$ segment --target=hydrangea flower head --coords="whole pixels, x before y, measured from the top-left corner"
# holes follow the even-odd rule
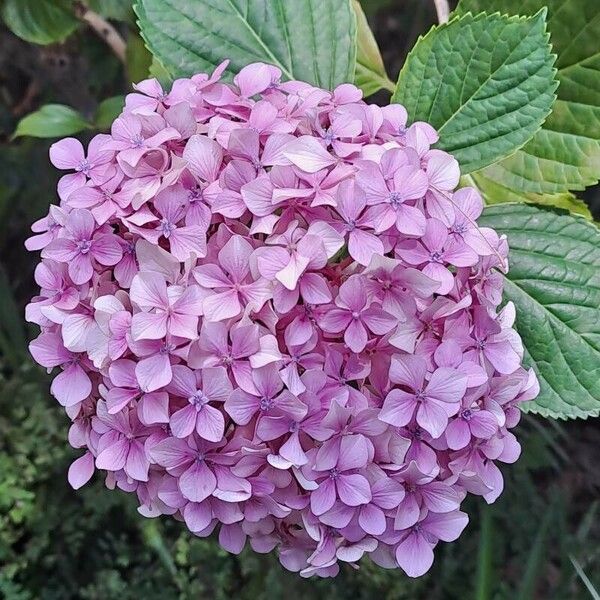
[[[33,229],[27,248],[42,251],[35,277],[41,291],[27,307],[27,318],[42,329],[29,348],[36,361],[49,370],[59,369],[50,389],[73,422],[68,440],[83,453],[69,469],[69,481],[77,489],[100,470],[109,485],[137,495],[143,516],[176,515],[198,537],[216,533],[223,548],[236,554],[248,543],[257,552],[277,552],[283,566],[304,576],[335,576],[343,562],[357,563],[365,553],[384,568],[399,568],[413,578],[429,570],[437,543],[456,540],[469,520],[460,507],[468,492],[494,502],[504,486],[497,462],[514,463],[521,449],[511,430],[519,420],[518,404],[538,394],[537,377],[521,366],[523,347],[513,327],[515,312],[510,302],[500,310],[501,290],[496,271],[506,269],[508,249],[505,238],[476,224],[483,202],[475,188],[456,189],[460,174],[456,159],[432,147],[438,134],[426,122],[409,125],[403,106],[367,106],[356,87],[347,83],[329,92],[298,81],[282,82],[278,68],[255,63],[244,68],[230,84],[220,80],[225,64],[212,73],[179,80],[167,92],[153,79],[138,83],[108,135],[94,136],[87,150],[72,137],[55,143],[49,153],[54,166],[67,172],[57,185],[60,201]]]

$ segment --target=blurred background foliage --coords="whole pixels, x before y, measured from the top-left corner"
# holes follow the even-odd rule
[[[435,566],[425,577],[412,582],[399,571],[385,571],[364,560],[359,571],[346,566],[335,580],[304,580],[281,569],[276,558],[246,551],[237,557],[226,554],[212,539],[197,539],[174,519],[148,520],[137,514],[134,498],[124,493],[107,491],[99,479],[75,493],[66,482],[67,467],[76,454],[67,446],[68,419],[49,396],[49,377],[30,362],[26,343],[37,333],[24,325],[24,305],[35,292],[33,272],[37,259],[22,247],[32,221],[44,215],[54,198],[58,175],[46,159],[52,138],[83,130],[82,138],[107,127],[119,109],[130,82],[146,77],[151,60],[137,32],[130,0],[91,0],[86,4],[64,0],[0,0],[0,408],[0,597],[8,600],[215,599],[261,600],[266,598],[385,600],[419,599],[534,600],[600,599],[593,582],[600,582],[599,447],[600,426],[594,421],[559,423],[526,415],[517,431],[524,448],[522,459],[506,471],[506,491],[491,508],[474,498],[466,504],[472,523],[458,542],[438,547]],[[434,3],[423,0],[362,0],[390,75],[395,79],[409,48],[435,21]],[[18,121],[49,103],[74,109],[59,109],[69,117],[50,126],[47,118],[28,123],[47,139],[13,136],[28,133],[26,125],[16,133]],[[125,49],[108,44],[102,22],[109,24],[126,43]],[[592,188],[584,199],[598,219],[600,194]],[[387,103],[390,94],[381,91],[373,100]]]

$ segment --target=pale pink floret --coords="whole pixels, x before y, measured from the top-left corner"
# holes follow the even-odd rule
[[[65,236],[56,239],[46,246],[42,254],[45,257],[68,264],[69,275],[75,284],[83,284],[90,280],[94,272],[94,260],[104,266],[114,266],[122,257],[122,250],[117,238],[111,233],[102,233],[97,231],[97,227],[93,217],[89,211],[82,209],[75,209],[67,216],[64,226]]]
[[[340,288],[336,302],[337,308],[333,308],[326,313],[319,322],[324,331],[332,333],[344,332],[344,341],[353,352],[361,352],[367,344],[369,332],[376,335],[383,335],[391,331],[397,323],[397,319],[382,309],[376,304],[371,303],[367,293],[365,282],[361,276],[353,275]]]
[[[357,86],[344,83],[331,92],[300,81],[282,81],[282,69],[262,63],[245,66],[229,84],[221,79],[229,64],[226,60],[213,73],[178,79],[168,91],[155,78],[138,83],[109,134],[94,136],[87,149],[72,137],[52,145],[49,158],[58,169],[69,171],[57,184],[60,203],[34,224],[26,247],[43,252],[34,276],[41,290],[26,307],[26,318],[42,329],[30,347],[34,359],[49,371],[59,366],[50,390],[72,419],[68,442],[81,450],[69,469],[68,481],[78,489],[99,470],[109,487],[136,494],[142,516],[172,515],[202,538],[215,531],[220,546],[239,554],[248,541],[257,552],[277,551],[283,566],[304,576],[336,576],[343,561],[355,565],[366,554],[377,564],[420,577],[431,565],[438,542],[455,540],[469,520],[459,507],[469,492],[493,503],[504,487],[497,462],[513,463],[521,449],[511,430],[519,422],[519,403],[535,398],[540,388],[534,373],[521,367],[524,348],[513,326],[517,315],[511,302],[500,309],[508,251],[506,238],[477,224],[484,203],[475,188],[459,188],[460,168],[453,156],[433,147],[439,134],[426,122],[413,122],[402,105],[366,105]]]

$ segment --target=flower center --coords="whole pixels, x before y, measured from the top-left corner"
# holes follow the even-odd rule
[[[195,201],[203,198],[203,192],[200,186],[196,185],[195,187],[189,190],[188,195],[188,201],[191,203],[195,202]]]
[[[322,136],[324,141],[329,145],[334,141],[335,137],[334,133],[332,132],[331,127],[324,132],[323,136]]]
[[[160,223],[159,227],[158,228],[166,239],[168,239],[172,233],[176,228],[176,226],[168,221],[166,218],[163,218]]]
[[[201,390],[197,390],[193,395],[188,398],[188,402],[194,406],[199,411],[203,406],[209,402],[209,398],[206,396],[204,394]]]
[[[91,169],[91,165],[87,159],[83,159],[77,166],[75,170],[78,172],[82,172],[86,175],[88,175]]]
[[[259,407],[261,411],[266,412],[270,410],[274,405],[274,400],[270,398],[266,397],[262,397],[260,401]]]
[[[461,417],[466,420],[470,420],[473,415],[473,411],[470,409],[466,409],[461,412]]]
[[[92,245],[92,241],[90,240],[82,240],[77,243],[77,246],[80,253],[85,255],[86,254],[90,251]]]
[[[441,261],[442,256],[440,252],[438,251],[434,251],[430,253],[430,261],[433,262],[440,263]]]
[[[144,145],[144,141],[145,141],[142,135],[141,134],[137,134],[131,138],[131,144],[136,148],[140,148]]]
[[[391,205],[395,208],[402,204],[403,202],[402,194],[396,191],[395,192],[391,192],[389,196],[389,201]]]

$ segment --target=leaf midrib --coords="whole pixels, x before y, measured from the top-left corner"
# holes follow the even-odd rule
[[[227,0],[227,2],[238,17],[238,18],[256,40],[263,49],[268,57],[272,59],[274,64],[279,67],[288,79],[293,79],[293,75],[288,70],[275,56],[264,42],[258,33],[252,28],[250,24],[243,16],[232,0]]]

